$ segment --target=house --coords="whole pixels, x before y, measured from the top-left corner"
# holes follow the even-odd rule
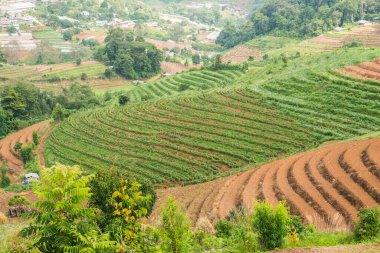
[[[10,18],[15,18],[21,16],[21,13],[28,11],[35,8],[35,4],[31,2],[25,2],[16,2],[10,3],[6,5],[1,5],[0,8],[0,15],[2,16],[6,16]]]
[[[122,21],[116,24],[115,26],[118,27],[125,29],[134,29],[136,25],[135,21],[131,20],[125,20],[127,21]]]
[[[5,47],[16,47],[22,50],[30,51],[31,50],[35,49],[37,46],[37,41],[33,39],[32,34],[33,33],[23,33],[9,34],[5,33],[7,34],[0,34],[0,46]]]
[[[107,25],[107,21],[103,20],[98,20],[95,22],[96,26],[101,27],[103,27]]]
[[[87,11],[81,11],[81,15],[83,16],[87,16],[86,17],[90,15],[91,14]]]
[[[36,173],[29,173],[25,175],[25,179],[24,184],[27,185],[32,181],[35,180],[39,180],[40,178],[38,174]]]

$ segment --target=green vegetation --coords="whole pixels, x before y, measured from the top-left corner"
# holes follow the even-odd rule
[[[208,69],[201,70],[194,70],[175,74],[169,77],[159,79],[155,81],[144,84],[141,84],[127,92],[132,102],[139,102],[157,98],[173,96],[188,91],[203,91],[219,87],[225,87],[229,85],[232,85],[235,79],[242,75],[242,71],[238,70],[224,70],[212,71]],[[183,89],[183,85],[186,85],[186,89]]]
[[[135,79],[152,77],[160,71],[160,63],[163,58],[161,51],[157,49],[154,45],[144,42],[144,40],[138,37],[135,38],[133,33],[121,29],[121,28],[109,29],[106,39],[105,38],[106,43],[105,47],[100,48],[97,54],[97,58],[105,60],[108,64],[112,65],[115,72],[126,78]]]
[[[364,18],[369,18],[374,15],[378,15],[380,7],[379,2],[374,0],[366,2],[362,10],[362,1],[356,0],[339,0],[327,1],[328,0],[317,1],[267,0],[265,4],[251,15],[246,25],[242,26],[231,24],[225,28],[217,39],[217,43],[227,48],[230,48],[242,43],[246,42],[258,36],[265,35],[285,36],[302,38],[307,37],[316,36],[322,33],[333,29],[338,26],[343,26]]]
[[[239,78],[237,82],[242,85],[214,91],[189,93],[185,96],[135,103],[122,107],[113,107],[74,115],[55,128],[46,142],[45,155],[48,165],[58,162],[70,164],[78,164],[90,170],[105,168],[110,164],[139,178],[145,178],[157,183],[167,182],[184,184],[211,180],[224,175],[241,171],[246,165],[255,166],[279,157],[303,151],[317,146],[326,141],[349,138],[376,130],[380,125],[376,108],[379,94],[379,85],[365,81],[356,81],[336,74],[333,70],[348,65],[371,60],[379,55],[379,50],[366,50],[361,48],[344,50],[322,54],[318,57],[299,58],[288,62],[286,67],[282,61],[259,71],[255,70]],[[185,73],[155,82],[167,84],[167,80],[179,80],[181,76],[193,75],[218,83],[222,74],[229,76],[234,74],[226,71],[216,72],[202,70],[206,75],[197,71]],[[131,101],[139,101],[145,99],[142,93],[139,98],[131,93]],[[153,85],[143,83],[136,91],[149,87],[154,90]],[[265,83],[258,87],[256,80]],[[198,79],[197,86],[204,81]]]

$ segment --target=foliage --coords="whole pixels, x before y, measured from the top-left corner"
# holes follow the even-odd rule
[[[201,58],[199,54],[195,54],[192,56],[192,60],[193,64],[200,64],[201,60]]]
[[[29,215],[33,220],[29,225],[21,231],[20,235],[33,239],[31,247],[37,249],[42,252],[101,252],[110,252],[115,249],[115,243],[109,240],[107,234],[101,234],[94,221],[96,214],[96,208],[86,207],[86,203],[91,194],[87,183],[91,180],[91,176],[83,176],[78,167],[69,167],[62,165],[57,165],[41,172],[41,181],[37,182],[33,189],[38,199],[34,204],[37,210]]]
[[[272,250],[280,247],[284,245],[285,239],[287,235],[287,227],[289,220],[289,216],[288,209],[285,204],[286,203],[281,202],[273,208],[269,203],[263,202],[257,202],[254,206],[254,211],[252,223],[254,230],[258,235],[258,239],[260,243],[264,248],[268,250]]]
[[[82,80],[87,80],[88,79],[88,75],[86,73],[82,73],[81,76],[81,80],[84,81]]]
[[[7,28],[7,32],[10,34],[15,34],[17,31],[16,27],[12,25],[8,27]]]
[[[15,195],[9,199],[8,204],[8,205],[13,207],[17,206],[21,206],[30,205],[30,201],[23,196],[19,195]]]
[[[160,69],[160,63],[163,58],[162,53],[153,45],[145,42],[139,41],[134,37],[133,33],[118,28],[114,29],[110,29],[106,38],[106,47],[98,49],[97,58],[103,59],[107,59],[108,63],[114,66],[114,71],[124,77],[134,79],[151,77],[158,73]]]
[[[342,47],[344,48],[348,48],[361,47],[363,46],[363,42],[360,40],[356,40],[349,42],[343,45]]]
[[[331,1],[327,0],[317,1],[269,0],[260,8],[251,14],[247,23],[242,26],[237,26],[233,24],[226,26],[217,39],[216,43],[228,48],[230,48],[259,36],[271,34],[279,36],[296,37],[303,37],[316,36],[322,33],[333,29],[338,26],[344,26],[362,18],[361,13],[361,1],[357,0],[335,0]],[[375,1],[369,1],[363,10],[365,14],[379,13],[375,6],[378,5]]]
[[[7,163],[4,159],[2,162],[0,178],[0,188],[5,188],[9,186],[10,184],[10,180],[7,176],[8,166],[7,168]]]
[[[215,226],[216,232],[215,234],[217,237],[228,238],[232,235],[233,224],[230,221],[218,220]]]
[[[119,96],[119,100],[117,101],[119,101],[119,105],[124,105],[130,100],[128,96],[124,94]]]
[[[39,142],[39,137],[37,132],[35,131],[34,130],[32,135],[33,139],[33,142],[35,146],[38,146]]]
[[[28,145],[24,147],[21,147],[20,151],[19,152],[20,155],[24,164],[32,160],[33,156],[34,156],[33,151],[33,147],[32,145]]]
[[[68,87],[63,87],[62,90],[62,94],[61,94],[57,97],[57,101],[65,108],[70,109],[77,109],[93,107],[101,104],[95,93],[91,88],[91,87],[87,85],[83,85],[78,83],[74,83]]]
[[[123,181],[121,188],[113,193],[110,200],[110,203],[114,209],[113,214],[113,222],[106,228],[110,232],[113,238],[127,247],[132,249],[139,246],[141,239],[142,228],[139,220],[148,215],[148,209],[152,199],[151,195],[144,195],[141,189],[142,185],[133,179]]]
[[[374,238],[380,235],[380,213],[379,208],[373,207],[375,208],[361,208],[358,213],[359,220],[354,224],[354,231],[353,229],[354,236],[357,241],[362,241]]]
[[[161,212],[161,222],[159,228],[160,234],[162,238],[162,249],[166,252],[178,253],[187,252],[191,233],[190,224],[185,214],[180,211],[176,203],[172,198],[168,198],[167,202],[163,205]]]
[[[54,108],[52,112],[52,116],[55,122],[61,122],[64,118],[64,114],[63,109],[61,105],[62,104],[57,103]]]

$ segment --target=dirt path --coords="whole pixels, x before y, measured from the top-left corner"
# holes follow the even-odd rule
[[[19,141],[24,144],[29,144],[32,140],[33,131],[37,131],[40,135],[49,124],[48,120],[31,126],[21,130],[6,137],[0,141],[0,147],[1,145],[0,153],[2,158],[1,159],[6,161],[8,166],[13,173],[8,175],[13,183],[22,175],[23,171],[23,163],[15,153],[13,149],[15,142]]]
[[[375,244],[361,245],[343,245],[328,247],[322,247],[304,248],[300,248],[288,249],[284,250],[272,251],[272,253],[376,253],[380,252],[380,243],[373,243]]]

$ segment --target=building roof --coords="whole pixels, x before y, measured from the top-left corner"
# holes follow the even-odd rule
[[[32,178],[39,179],[40,178],[38,174],[36,173],[29,173],[25,175],[25,178]]]

